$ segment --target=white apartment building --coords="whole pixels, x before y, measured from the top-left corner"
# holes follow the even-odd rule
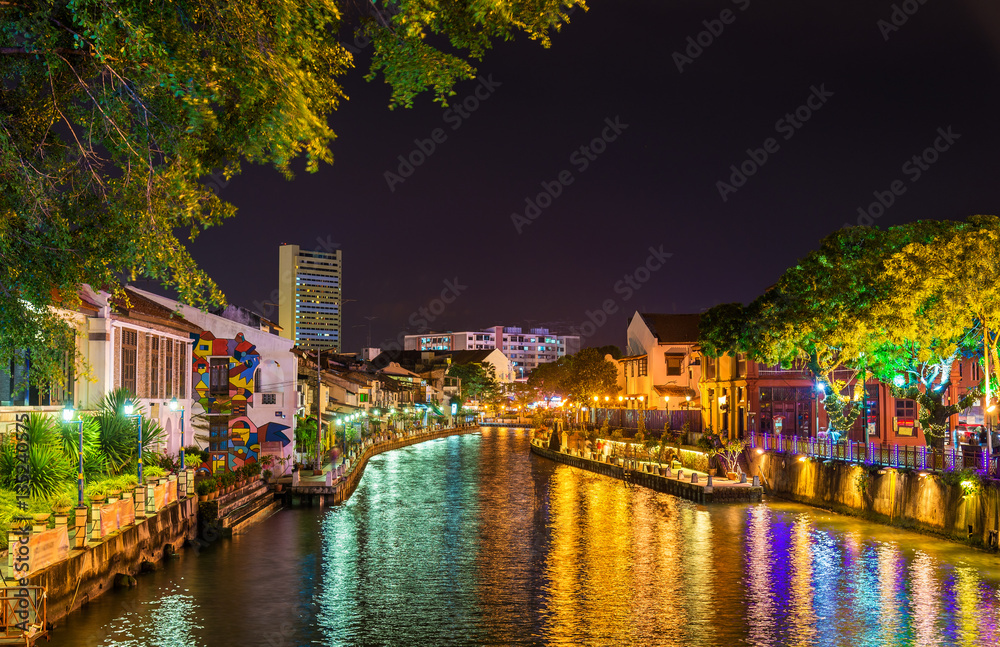
[[[438,333],[427,333],[404,336],[404,350],[439,350],[450,351],[498,349],[509,359],[517,378],[524,377],[540,364],[553,362],[563,356],[577,353],[580,349],[580,337],[576,335],[559,335],[546,328],[532,328],[526,333],[519,327],[507,327],[498,326],[480,331],[473,331]]]
[[[339,353],[342,346],[342,259],[341,250],[326,252],[301,250],[298,245],[286,245],[279,247],[279,322],[282,336],[293,341],[296,347],[308,349],[332,349]]]

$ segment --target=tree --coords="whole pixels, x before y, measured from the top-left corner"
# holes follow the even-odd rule
[[[456,82],[476,77],[472,60],[480,60],[496,39],[510,40],[520,32],[548,47],[552,31],[558,30],[581,0],[498,1],[489,3],[395,0],[368,3],[343,0],[176,1],[167,3],[119,2],[44,3],[14,0],[0,3],[0,186],[0,357],[0,362],[9,360],[14,346],[32,351],[32,382],[63,381],[60,363],[75,350],[69,328],[50,308],[57,305],[75,306],[81,283],[119,293],[122,280],[141,276],[157,280],[193,305],[218,305],[224,300],[215,283],[196,265],[183,242],[236,212],[201,181],[212,172],[227,179],[238,173],[242,162],[270,164],[290,178],[293,161],[302,156],[309,173],[332,161],[329,116],[345,98],[341,79],[354,65],[353,55],[338,39],[351,30],[373,45],[369,81],[380,74],[392,88],[390,106],[412,106],[416,95],[431,89],[435,100],[445,106]]]
[[[619,346],[613,345],[606,345],[596,348],[596,349],[602,356],[611,355],[613,359],[617,360],[622,358],[623,354]]]
[[[463,403],[470,400],[494,404],[502,390],[499,382],[496,377],[495,367],[491,364],[484,365],[476,363],[460,365],[450,365],[447,375],[461,379],[461,398]]]
[[[871,327],[871,317],[898,290],[885,265],[888,259],[911,243],[933,243],[953,229],[952,222],[920,221],[884,230],[862,227],[844,228],[823,239],[819,247],[786,271],[774,286],[745,308],[737,304],[726,304],[709,310],[702,322],[701,342],[708,352],[717,355],[727,352],[746,352],[751,359],[765,364],[800,365],[808,369],[825,390],[824,404],[832,423],[839,428],[848,429],[860,414],[864,385],[858,377],[862,370],[872,370],[875,350],[882,343],[884,332]],[[853,381],[854,391],[850,394],[843,393]]]
[[[617,369],[614,363],[607,361],[599,348],[585,348],[575,355],[567,357],[568,371],[562,385],[567,395],[582,403],[590,402],[594,395],[617,394],[618,390],[617,381]]]

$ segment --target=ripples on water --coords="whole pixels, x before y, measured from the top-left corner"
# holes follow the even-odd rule
[[[701,506],[530,456],[526,431],[488,429],[477,435],[438,440],[382,455],[370,461],[357,492],[342,509],[284,511],[245,535],[215,545],[141,579],[138,590],[110,593],[55,631],[51,645],[190,647],[326,645],[763,645],[1000,645],[1000,574],[995,556],[972,552],[958,545],[779,502],[742,506]]]

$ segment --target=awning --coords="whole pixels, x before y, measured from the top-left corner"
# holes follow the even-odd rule
[[[693,400],[699,399],[699,394],[692,388],[671,384],[665,385],[656,385],[653,387],[657,394],[663,397],[665,396],[673,398],[685,399],[689,397]]]

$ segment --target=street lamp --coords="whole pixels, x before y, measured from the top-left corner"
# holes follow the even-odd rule
[[[138,441],[138,455],[137,459],[138,463],[138,484],[144,484],[143,471],[142,442],[142,413],[134,413],[135,407],[131,399],[125,402],[123,406],[123,413],[126,418],[131,418],[133,417],[137,419]]]
[[[67,423],[74,422],[78,425],[78,502],[78,507],[83,507],[84,503],[84,448],[83,419],[74,421],[75,411],[71,405],[69,405],[63,409],[62,414],[63,421]]]
[[[184,417],[185,409],[183,405],[179,405],[177,398],[175,397],[170,401],[169,406],[170,410],[175,412],[179,410],[181,412],[180,425],[180,435],[181,433],[179,454],[180,462],[180,468],[183,472],[185,468],[185,440]]]

